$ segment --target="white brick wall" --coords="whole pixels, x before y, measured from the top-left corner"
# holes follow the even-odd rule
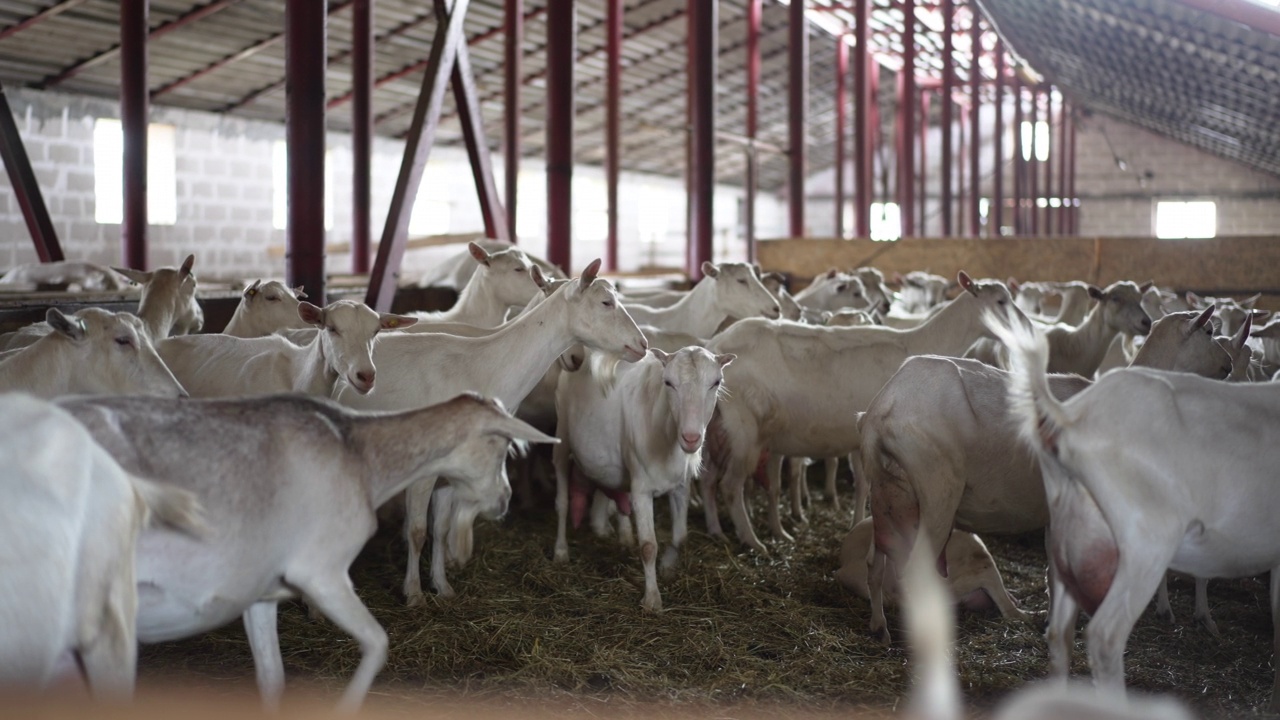
[[[198,273],[211,278],[284,276],[284,260],[270,256],[269,247],[283,247],[285,232],[272,228],[272,156],[274,143],[284,138],[284,125],[153,106],[151,121],[175,125],[177,222],[174,226],[151,225],[148,232],[150,265],[175,265],[188,253],[196,253]],[[118,104],[108,100],[26,90],[9,91],[9,100],[66,257],[118,265],[122,256],[119,225],[94,221],[93,126],[97,117],[118,118]],[[681,180],[624,174],[620,194],[620,268],[632,270],[649,261],[682,267],[684,255],[684,184]],[[483,232],[483,223],[464,151],[441,147],[433,152],[430,165],[444,164],[448,177],[459,178],[448,188],[452,212],[449,233]],[[351,240],[351,151],[349,134],[329,133],[334,209],[329,244]],[[36,261],[36,255],[6,174],[0,183],[0,268]],[[403,153],[403,141],[376,138],[373,159],[373,238],[380,236]],[[735,230],[739,189],[719,188],[717,195],[717,259],[739,259],[746,251]],[[639,217],[656,209],[644,206],[628,189],[642,185],[659,188],[671,201],[665,210],[668,232],[656,246],[640,241]],[[763,196],[757,226],[761,236],[779,235],[784,217],[778,200]],[[404,269],[407,278],[426,269],[434,261],[432,252],[407,252]],[[580,266],[603,253],[603,242],[575,242],[573,263]],[[327,258],[329,272],[349,272],[349,253]],[[534,238],[522,243],[532,251],[545,255],[545,240]],[[525,159],[521,172],[542,173],[542,163]],[[543,212],[535,198],[521,200],[522,211]],[[600,168],[578,166],[578,175],[603,178]],[[494,156],[498,188],[503,188],[501,156]]]

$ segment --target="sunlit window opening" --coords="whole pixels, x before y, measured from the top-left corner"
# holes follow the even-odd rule
[[[1047,161],[1049,157],[1050,145],[1050,132],[1048,122],[1038,121],[1035,124],[1034,138],[1035,160],[1042,162]],[[1021,126],[1021,143],[1022,153],[1024,161],[1030,161],[1032,157],[1032,123],[1024,121]]]
[[[93,146],[94,162],[95,221],[102,224],[121,224],[123,217],[123,138],[121,120],[101,118],[95,121]],[[147,206],[148,223],[155,225],[172,225],[176,223],[176,190],[175,129],[172,125],[150,124],[148,128]]]
[[[424,170],[419,189],[414,201],[409,223],[409,234],[415,236],[425,236],[447,234],[451,231],[452,205],[447,198],[451,195],[450,173],[445,166],[428,164]]]
[[[898,203],[872,203],[871,210],[871,239],[875,241],[895,241],[901,238],[901,218]]]
[[[1156,237],[1162,239],[1211,238],[1216,236],[1216,203],[1212,201],[1158,201],[1156,208]]]

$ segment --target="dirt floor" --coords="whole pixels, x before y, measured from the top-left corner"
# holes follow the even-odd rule
[[[390,635],[390,653],[368,705],[389,712],[466,707],[523,715],[543,711],[554,715],[678,717],[848,716],[857,709],[873,714],[895,711],[911,690],[910,666],[897,611],[889,611],[895,643],[886,649],[868,636],[869,603],[844,591],[830,577],[851,514],[829,509],[816,476],[810,478],[816,505],[806,526],[792,524],[797,542],[766,541],[771,553],[763,557],[705,534],[701,508],[691,510],[689,540],[676,573],[660,580],[665,610],[656,616],[641,611],[641,568],[634,550],[597,538],[585,527],[570,534],[571,562],[551,563],[556,521],[550,500],[541,498],[542,511],[513,510],[503,523],[479,523],[476,555],[466,568],[449,572],[458,597],[446,601],[431,595],[426,607],[405,608],[400,590],[405,553],[396,528],[385,528],[372,540],[351,571],[356,588]],[[1175,694],[1206,718],[1256,716],[1272,692],[1271,627],[1265,578],[1211,582],[1210,603],[1223,637],[1215,638],[1192,622],[1193,582],[1177,576],[1169,586],[1178,623],[1171,625],[1147,612],[1130,638],[1126,665],[1131,689]],[[992,616],[960,615],[956,659],[968,710],[982,717],[1014,689],[1046,675],[1046,648],[1038,630]],[[252,691],[253,666],[245,635],[238,624],[198,638],[142,648],[140,663],[142,693],[175,683],[217,695]],[[301,602],[289,602],[279,612],[289,701],[334,700],[359,661],[359,649],[331,623],[310,619]],[[1037,535],[1012,538],[986,538],[1010,590],[1029,612],[1046,613],[1043,542]],[[1088,676],[1081,635],[1077,637],[1073,675]],[[665,502],[659,502],[659,537],[669,532]],[[756,530],[764,535],[763,512],[756,511]]]

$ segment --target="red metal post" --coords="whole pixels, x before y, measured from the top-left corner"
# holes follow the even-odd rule
[[[916,230],[920,236],[928,236],[926,219],[927,199],[927,156],[929,120],[930,93],[923,90],[920,94],[919,151],[919,158],[917,184],[917,193],[918,217]]]
[[[618,188],[620,173],[620,147],[621,57],[623,30],[623,0],[608,0],[606,24],[606,142],[606,153],[607,237],[604,267],[609,270],[617,270],[618,244]]]
[[[410,217],[427,159],[434,143],[448,78],[455,63],[458,48],[463,41],[463,25],[469,0],[452,0],[449,15],[438,22],[411,128],[407,135],[404,155],[391,201],[366,295],[366,304],[381,312],[390,311],[396,290],[398,274],[406,244]]]
[[[979,11],[976,3],[971,3],[972,16],[971,24],[970,107],[970,126],[971,138],[969,158],[970,162],[971,193],[969,200],[969,236],[978,237],[981,231],[980,202],[982,185],[980,164],[981,148],[980,114],[982,77],[980,60],[982,53],[982,36]],[[999,133],[993,137],[998,141]]]
[[[941,184],[940,188],[941,200],[941,235],[949,238],[953,233],[953,190],[952,186],[953,135],[954,55],[954,11],[953,0],[941,0],[941,10],[943,29],[942,71],[941,124]],[[922,107],[922,111],[927,116],[927,111]]]
[[[701,267],[704,261],[713,261],[715,166],[715,85],[718,74],[717,69],[718,3],[701,0],[688,0],[688,17],[690,24],[690,81],[692,85],[691,99],[693,112],[691,139],[690,175],[692,230],[688,246],[687,273],[694,282],[702,278]]]
[[[1038,140],[1040,93],[1039,87],[1030,87],[1030,94],[1031,98],[1029,123],[1031,128],[1030,157],[1027,173],[1029,188],[1029,231],[1032,236],[1040,234],[1039,205],[1041,195],[1039,179],[1041,166],[1039,156],[1041,150]]]
[[[548,0],[546,62],[546,166],[548,229],[548,261],[571,274],[572,204],[574,97],[574,60],[576,56],[577,32],[576,0]]]
[[[372,18],[374,0],[356,0],[353,11],[352,52],[352,82],[353,86],[352,123],[353,188],[352,207],[353,228],[352,241],[352,274],[369,273],[371,240],[371,155],[372,133],[373,31]]]
[[[997,237],[1001,236],[1004,218],[1004,169],[1003,148],[1007,135],[1003,120],[1004,113],[1005,62],[1002,42],[997,38],[994,51],[996,80],[994,101],[993,156],[993,192],[992,204],[993,210],[990,236]]]
[[[1024,158],[1022,136],[1024,120],[1022,82],[1015,74],[1013,80],[1012,93],[1015,101],[1014,116],[1014,151],[1013,196],[1014,234],[1021,236],[1027,231],[1023,209],[1023,200],[1025,196],[1025,177],[1026,162]]]
[[[1068,217],[1069,209],[1068,200],[1069,196],[1066,185],[1068,158],[1068,137],[1069,107],[1065,96],[1063,96],[1060,107],[1058,129],[1059,127],[1058,154],[1058,192],[1061,202],[1057,215],[1056,229],[1059,235],[1068,235]]]
[[[901,200],[902,236],[907,237],[916,235],[915,220],[914,180],[911,176],[914,169],[915,93],[915,0],[902,0],[904,27],[902,35],[903,55],[900,101],[898,111],[901,124],[901,141],[898,173]]]
[[[854,93],[856,100],[854,124],[855,164],[855,232],[857,237],[866,238],[870,236],[870,218],[872,198],[874,155],[874,132],[871,124],[873,115],[872,108],[875,98],[872,88],[872,73],[879,71],[869,47],[869,20],[870,0],[856,0],[855,19]]]
[[[847,94],[846,89],[846,78],[848,71],[848,46],[843,35],[838,35],[834,38],[837,44],[836,50],[835,127],[835,157],[834,180],[835,201],[834,236],[838,238],[844,238],[845,183],[845,135]]]
[[[808,23],[805,13],[805,2],[792,2],[789,8],[789,54],[788,58],[789,78],[789,113],[788,118],[789,140],[789,235],[793,237],[805,236],[805,206],[806,144],[808,89]]]
[[[508,230],[513,243],[518,242],[517,221],[518,182],[521,154],[521,87],[524,29],[524,0],[505,0],[504,90],[505,98],[504,131],[505,196]]]
[[[1055,158],[1061,151],[1061,147],[1055,147],[1053,140],[1054,135],[1052,87],[1046,87],[1045,92],[1045,120],[1047,127],[1048,158],[1043,164],[1043,194],[1045,198],[1045,205],[1042,211],[1042,228],[1045,235],[1053,235],[1052,221],[1054,213],[1051,201],[1061,193],[1054,194],[1053,185],[1053,175],[1052,170]]]
[[[493,165],[482,123],[482,116],[469,55],[468,43],[460,43],[457,49],[454,67],[451,77],[456,107],[470,163],[487,237],[505,242],[510,241],[506,215],[503,210],[493,173]],[[442,17],[447,13],[446,0],[435,0]]]
[[[127,268],[147,270],[147,142],[149,107],[147,55],[148,15],[149,0],[122,0],[120,7],[121,63],[121,88],[120,95],[123,142],[123,221],[122,225],[123,263]]]
[[[1076,186],[1077,156],[1077,127],[1073,117],[1070,121],[1069,136],[1068,142],[1069,146],[1068,195],[1072,201],[1071,209],[1068,214],[1070,235],[1078,235],[1080,231],[1080,219],[1081,203],[1077,194]]]
[[[965,164],[962,160],[966,154],[967,143],[969,139],[969,130],[965,115],[960,113],[957,131],[957,156],[961,158],[961,162],[956,163],[957,175],[956,191],[957,209],[958,218],[955,227],[963,229],[966,224],[966,215],[967,205],[966,201],[970,191],[969,180],[966,175]]]
[[[65,259],[36,178],[2,86],[0,84],[0,155],[9,178],[16,198],[32,238],[37,255],[41,262],[61,261]]]
[[[758,100],[761,70],[761,56],[759,43],[761,31],[762,0],[747,0],[746,13],[746,71],[747,75],[746,92],[746,134],[749,141],[754,144],[758,130]],[[745,230],[747,245],[747,258],[749,262],[755,262],[756,248],[755,213],[759,168],[758,150],[753,144],[749,144],[746,148],[747,157],[745,203]]]
[[[308,0],[286,0],[286,72],[289,78],[286,100],[287,182],[288,194],[286,236],[286,278],[291,287],[304,286],[311,302],[321,306],[325,305],[325,161],[325,141],[326,5]]]

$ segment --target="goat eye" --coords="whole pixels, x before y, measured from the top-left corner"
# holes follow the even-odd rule
[[[516,272],[525,272],[525,268],[522,267],[518,267],[513,270]]]
[[[718,388],[722,383],[722,381],[720,380],[716,380],[711,386],[714,390],[714,388]]]
[[[674,389],[675,388],[674,384],[670,381],[668,380],[664,380],[664,384],[666,387]]]
[[[266,296],[265,299],[270,302],[278,302],[282,299],[281,298],[276,296]]]
[[[738,282],[739,284],[746,285],[748,284],[748,281],[744,279],[739,279]]]
[[[121,346],[128,347],[132,345],[132,341],[131,338],[125,337],[117,337],[115,340],[116,344]]]
[[[611,301],[602,301],[602,305],[603,305],[607,308],[613,308],[615,305],[615,303]]]
[[[335,335],[335,336],[339,335],[339,332],[335,328],[331,326],[327,326],[326,329],[329,332]]]

